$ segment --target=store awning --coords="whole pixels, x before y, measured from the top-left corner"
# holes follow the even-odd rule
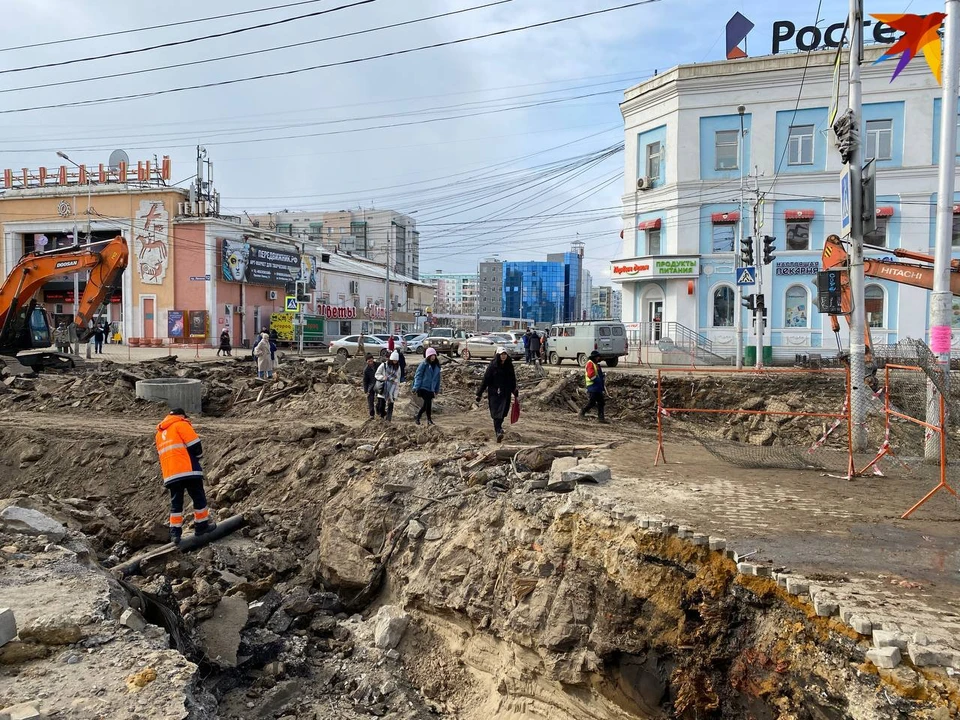
[[[737,211],[733,211],[729,212],[717,212],[711,214],[711,220],[713,224],[732,223],[737,223],[740,219],[740,213]]]
[[[785,220],[789,221],[796,220],[812,220],[815,215],[815,211],[812,209],[794,209],[790,210],[786,210],[784,213]]]
[[[661,218],[650,220],[640,222],[637,227],[639,231],[640,230],[661,229]]]
[[[894,213],[894,206],[880,206],[876,208],[876,216],[886,218],[892,217]]]

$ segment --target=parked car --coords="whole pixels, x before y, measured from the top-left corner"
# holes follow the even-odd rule
[[[422,352],[421,347],[424,340],[428,337],[428,333],[411,333],[404,336],[404,338],[407,344],[407,353]]]
[[[423,340],[420,351],[423,355],[428,347],[432,347],[439,353],[451,356],[458,355],[460,350],[460,344],[467,339],[467,335],[465,331],[461,329],[457,330],[450,328],[434,328],[427,337]]]
[[[330,354],[335,354],[341,357],[346,358],[354,356],[358,353],[358,343],[359,335],[352,335],[334,341],[330,343],[329,350]],[[363,336],[364,352],[385,357],[389,354],[387,342],[375,336],[365,335]]]
[[[574,359],[581,367],[585,366],[591,352],[595,350],[600,352],[601,359],[610,367],[616,367],[620,357],[627,355],[628,349],[625,327],[622,322],[605,320],[606,321],[585,321],[552,325],[548,342],[548,363],[559,366],[564,359]]]
[[[512,358],[517,359],[524,357],[524,351],[522,341],[518,347],[507,334],[491,334],[489,335],[477,336],[467,339],[461,346],[461,356],[465,359],[488,359],[494,356],[498,347],[504,347]]]
[[[408,352],[406,340],[400,335],[394,335],[394,345],[397,350],[404,353]],[[390,334],[377,334],[373,336],[384,341],[385,344],[389,342]]]
[[[518,353],[515,357],[525,357],[525,350],[523,340],[524,333],[512,331],[503,331],[505,332],[493,334],[500,336],[504,341],[504,346],[510,353]]]

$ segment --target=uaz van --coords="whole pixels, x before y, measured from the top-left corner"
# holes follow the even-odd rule
[[[609,320],[575,322],[552,325],[549,334],[547,352],[547,359],[550,364],[557,366],[565,359],[576,360],[581,367],[585,366],[591,352],[595,350],[599,351],[602,360],[610,367],[616,367],[621,356],[627,355],[628,347],[625,327],[622,322]]]

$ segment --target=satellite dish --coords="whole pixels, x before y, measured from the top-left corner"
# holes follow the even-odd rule
[[[114,170],[118,168],[120,163],[124,163],[129,165],[129,157],[126,152],[121,149],[117,149],[112,152],[109,157],[108,164],[110,169]]]

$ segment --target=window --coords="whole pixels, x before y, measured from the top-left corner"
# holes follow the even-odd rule
[[[598,329],[600,337],[611,337],[611,328],[606,326],[600,326]]]
[[[660,141],[651,143],[646,146],[646,176],[655,181],[660,180],[660,172],[662,149]]]
[[[952,233],[952,247],[960,247],[960,215],[954,214],[953,218]]]
[[[866,136],[865,155],[866,159],[887,160],[892,159],[893,122],[890,118],[880,120],[867,120],[866,125]]]
[[[732,287],[724,285],[715,289],[713,295],[713,327],[732,327],[734,324],[734,318],[736,306],[736,298],[735,293]]]
[[[798,285],[794,285],[787,289],[786,293],[784,326],[788,328],[804,328],[808,327],[808,296],[805,288]]]
[[[622,336],[625,334],[624,329],[622,326],[614,326],[613,329],[613,335],[616,336]]]
[[[645,230],[647,242],[647,255],[657,255],[661,254],[661,230],[658,228],[654,228]]]
[[[788,146],[788,165],[812,165],[814,161],[814,125],[801,125],[789,127]]]
[[[786,245],[785,249],[789,251],[808,250],[810,237],[810,220],[801,220],[797,221],[786,221]]]
[[[872,328],[881,328],[885,326],[884,309],[884,291],[879,285],[873,284],[865,287],[865,301],[864,305],[867,318],[868,326]]]
[[[739,130],[726,130],[715,132],[715,154],[716,158],[715,165],[715,170],[734,170],[738,168],[739,140]]]
[[[863,240],[867,244],[885,247],[887,243],[887,227],[889,218],[885,217],[876,217],[876,229],[872,232],[865,235]]]
[[[734,233],[735,225],[731,223],[715,223],[713,226],[713,253],[730,253],[734,251]]]

